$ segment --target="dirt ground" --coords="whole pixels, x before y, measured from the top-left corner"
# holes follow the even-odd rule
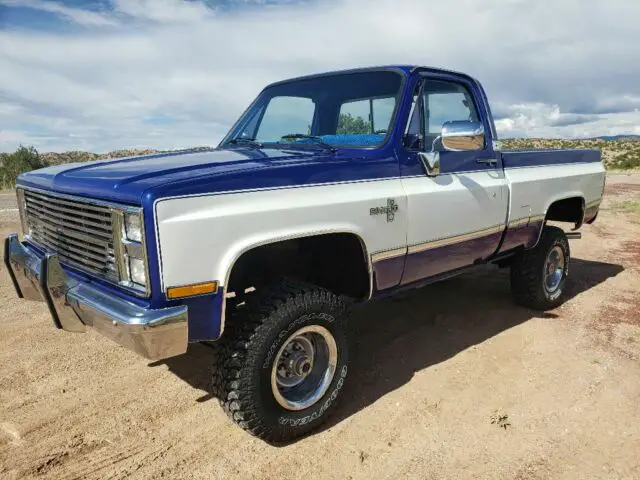
[[[487,269],[359,308],[353,320],[357,346],[342,400],[325,429],[286,447],[270,447],[231,424],[208,391],[209,349],[195,344],[185,356],[151,364],[96,334],[72,334],[55,330],[44,305],[17,301],[4,268],[0,275],[0,479],[43,477],[55,479],[90,478],[319,478],[514,479],[579,478],[640,479],[640,211],[640,175],[611,175],[608,181],[605,202],[596,223],[583,229],[583,240],[572,241],[570,300],[557,310],[543,314],[514,306],[509,293],[507,270]],[[0,234],[19,229],[13,195],[0,195]]]

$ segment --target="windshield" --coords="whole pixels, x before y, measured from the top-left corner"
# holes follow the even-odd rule
[[[390,71],[370,71],[366,72],[336,74],[298,80],[279,84],[266,88],[242,117],[223,141],[221,145],[263,146],[276,145],[319,145],[331,148],[338,147],[374,147],[382,144],[391,128],[402,81],[401,73]]]

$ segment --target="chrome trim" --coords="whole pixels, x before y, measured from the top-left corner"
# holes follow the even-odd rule
[[[141,243],[128,240],[123,241],[124,249],[127,255],[139,259],[144,259],[144,249]]]
[[[125,213],[138,213],[142,217],[143,213],[141,208],[113,203],[84,197],[65,194],[29,187],[18,187],[28,198],[30,215],[37,219],[38,228],[42,230],[42,239],[26,234],[25,238],[49,253],[54,252],[62,262],[83,272],[120,287],[138,297],[150,297],[150,281],[148,267],[148,259],[146,253],[139,258],[144,259],[147,282],[145,287],[128,280],[127,250],[121,243],[126,242],[123,237]],[[68,228],[69,217],[64,215],[77,215],[92,231],[81,232]],[[143,217],[141,251],[146,252],[146,238]],[[109,264],[114,266],[116,271],[111,276],[103,271]],[[57,240],[53,234],[63,232],[64,242]],[[109,259],[110,243],[113,247],[113,260]],[[87,211],[77,212],[66,207],[80,208]],[[56,198],[56,204],[47,203],[48,198]],[[78,224],[80,220],[70,219]]]
[[[117,265],[118,281],[120,283],[128,279],[129,276],[128,271],[128,267],[126,261],[126,254],[123,242],[124,228],[124,212],[120,210],[114,209],[111,214],[112,222],[112,228],[113,246],[115,253],[116,261]]]
[[[335,375],[339,355],[337,343],[330,331],[321,325],[310,325],[301,328],[287,338],[280,348],[274,359],[271,371],[271,387],[274,398],[281,407],[291,411],[299,411],[310,407],[318,402],[326,393]],[[298,349],[292,349],[297,343]],[[288,350],[285,358],[285,350]]]
[[[429,177],[435,177],[440,175],[441,171],[440,152],[431,150],[433,151],[427,152],[418,152],[418,157],[422,164],[426,174]]]
[[[489,228],[454,236],[437,239],[417,244],[411,245],[408,248],[408,254],[419,253],[428,250],[441,247],[463,242],[472,240],[486,236],[503,231],[505,229],[505,225],[501,224]]]
[[[24,189],[20,188],[16,188],[17,204],[21,223],[22,233],[24,235],[28,234],[29,232],[26,216],[26,204],[24,194]]]
[[[448,121],[443,124],[441,134],[441,142],[444,148],[450,151],[472,151],[484,149],[485,139],[485,134],[483,125],[479,122],[467,121]]]
[[[405,246],[399,248],[377,252],[371,255],[371,262],[375,263],[376,262],[398,257],[406,255],[407,251],[407,247]]]
[[[37,188],[20,186],[18,188],[31,192],[36,192],[45,195],[55,197],[62,199],[67,199],[71,201],[75,201],[87,203],[89,207],[94,206],[121,209],[127,211],[138,211],[140,207],[134,207],[96,199],[81,196],[65,194]]]
[[[530,222],[530,217],[524,217],[522,218],[521,218],[509,221],[508,226],[508,228],[515,228],[528,225]]]
[[[5,261],[19,296],[27,299],[46,302],[56,326],[70,332],[82,332],[90,327],[119,344],[151,360],[167,358],[185,353],[188,345],[188,307],[180,306],[154,310],[141,307],[131,302],[101,291],[90,283],[78,281],[70,277],[64,271],[56,254],[47,254],[42,256],[28,246],[19,242],[17,234],[11,234],[5,240]]]
[[[116,257],[118,262],[119,285],[124,287],[134,292],[138,292],[138,295],[143,294],[147,297],[151,295],[150,286],[150,282],[146,244],[146,230],[144,226],[144,221],[142,209],[124,211],[122,210],[112,210],[114,247],[117,253]],[[140,215],[141,219],[141,242],[137,242],[127,239],[124,218],[125,213],[136,213]],[[145,269],[145,277],[146,281],[145,285],[141,285],[132,281],[130,277],[129,265],[128,261],[129,257],[132,257],[143,260]]]

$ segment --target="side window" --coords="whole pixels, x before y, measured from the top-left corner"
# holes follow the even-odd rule
[[[459,84],[448,82],[427,80],[424,86],[423,93],[423,104],[426,134],[431,137],[439,135],[444,123],[450,121],[469,120],[478,121],[478,115],[472,97],[466,88]]]
[[[376,133],[381,134],[386,133],[389,127],[395,107],[396,101],[395,97],[384,97],[380,98],[376,98],[357,100],[344,103],[340,108],[339,119],[336,132],[338,134],[367,134]]]
[[[348,102],[341,105],[336,134],[367,134],[372,132],[372,127],[370,115],[370,110],[369,99]]]
[[[396,99],[392,97],[386,98],[377,98],[372,100],[373,118],[373,129],[375,133],[381,132],[385,133],[388,131],[392,118],[396,103]]]
[[[267,106],[259,125],[255,140],[265,142],[276,142],[280,140],[282,136],[298,133],[303,134],[309,134],[313,124],[315,109],[315,104],[310,98],[302,97],[288,97],[282,96],[272,98]]]

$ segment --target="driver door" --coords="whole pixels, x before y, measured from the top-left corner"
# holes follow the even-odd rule
[[[454,151],[445,149],[439,137],[445,122],[474,122],[483,124],[484,130],[489,132],[491,127],[480,115],[480,94],[472,83],[465,83],[460,78],[423,77],[407,131],[407,138],[421,138],[420,146],[415,149],[407,148],[402,179],[408,202],[408,250],[402,282],[406,284],[447,273],[482,261],[495,252],[498,247],[505,225],[507,212],[508,190],[500,159],[487,138],[483,139],[481,148],[474,147],[470,150]],[[440,173],[430,177],[419,153],[432,150],[439,154]]]

